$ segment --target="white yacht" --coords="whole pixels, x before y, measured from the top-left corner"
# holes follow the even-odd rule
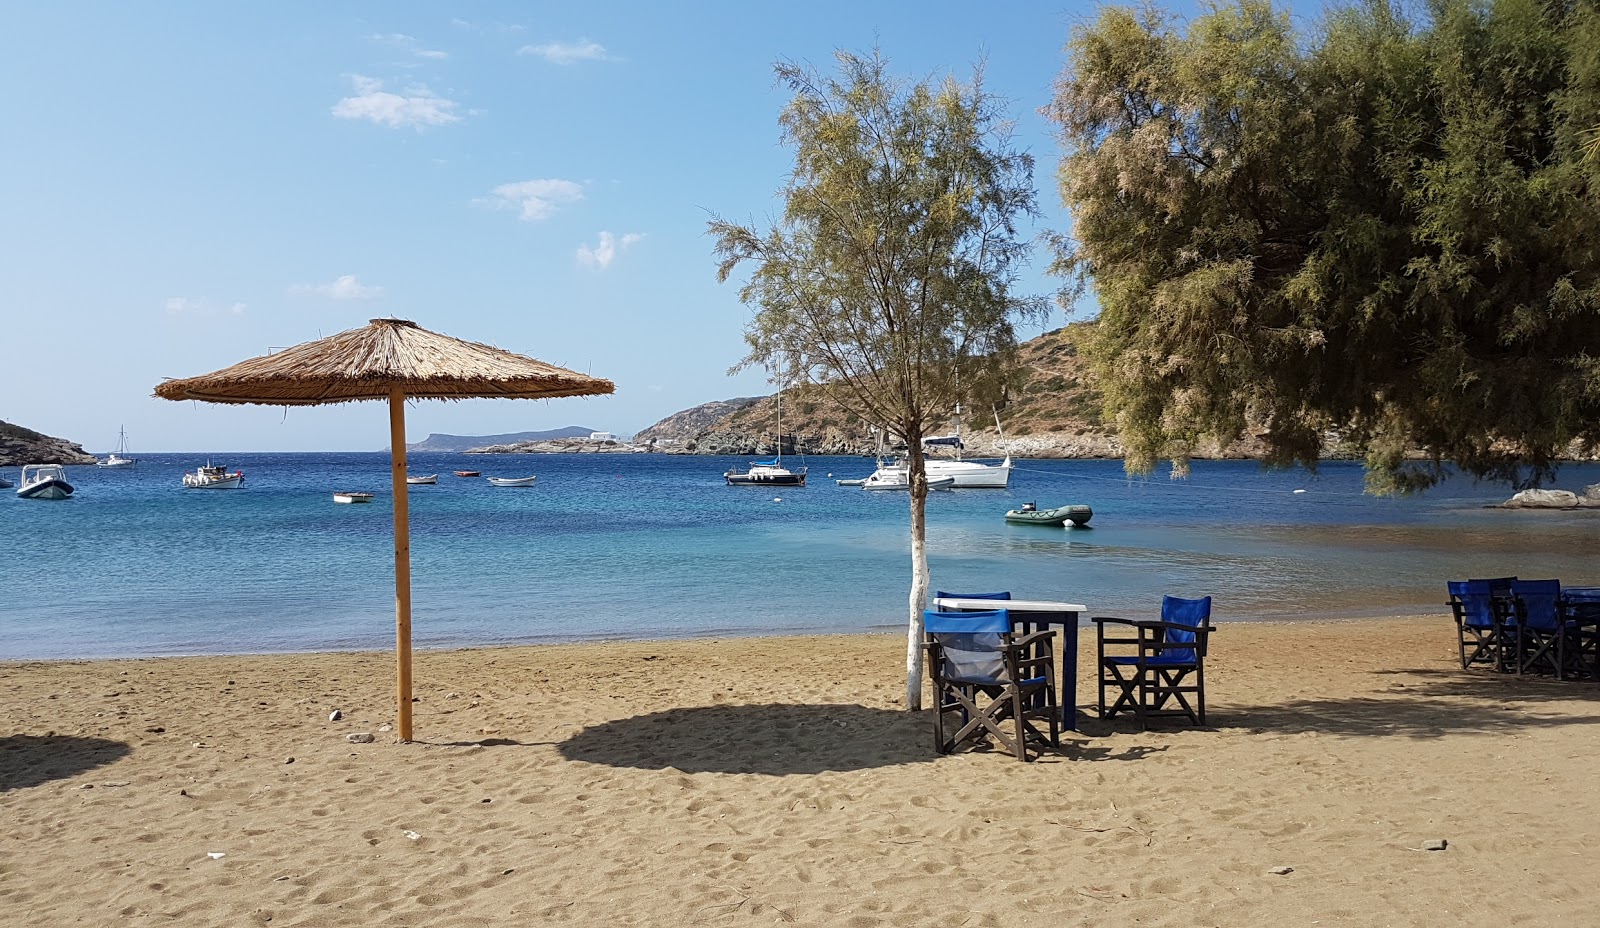
[[[95,462],[100,467],[128,467],[136,464],[136,460],[128,455],[128,451],[125,430],[119,426],[119,439],[116,449],[104,460]]]

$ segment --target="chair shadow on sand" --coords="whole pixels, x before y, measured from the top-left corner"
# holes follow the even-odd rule
[[[1600,685],[1526,677],[1481,675],[1462,671],[1420,668],[1369,671],[1374,678],[1393,678],[1380,689],[1362,695],[1322,698],[1304,698],[1254,706],[1217,703],[1208,709],[1208,725],[1199,732],[1245,729],[1257,733],[1294,734],[1306,732],[1354,736],[1430,739],[1458,733],[1501,733],[1524,729],[1600,725]],[[1088,718],[1080,726],[1089,738],[1138,732],[1137,724],[1120,718],[1109,721]],[[1150,730],[1170,733],[1198,730],[1174,723]],[[1554,713],[1545,708],[1560,705],[1566,710]]]
[[[56,735],[0,735],[0,792],[41,785],[51,781],[65,779],[114,762],[131,753],[132,747],[124,742],[99,738]]]
[[[942,756],[935,751],[930,710],[915,713],[849,704],[762,704],[677,708],[590,726],[558,745],[566,759],[617,767],[678,770],[687,773],[707,772],[791,775],[858,770],[933,762]],[[1083,742],[1068,731],[1059,750],[1045,752],[1038,761],[1135,761],[1167,748],[1137,745],[1116,749]],[[975,749],[1006,761],[1002,751],[990,745]]]

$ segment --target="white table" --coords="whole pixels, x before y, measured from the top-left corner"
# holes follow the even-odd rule
[[[1061,704],[1063,728],[1070,731],[1076,731],[1076,706],[1079,615],[1087,611],[1086,605],[1062,602],[1012,599],[935,598],[932,602],[936,609],[947,611],[982,611],[1005,609],[1011,613],[1014,625],[1024,625],[1024,631],[1032,630],[1028,626],[1059,626],[1062,630],[1061,640],[1062,670],[1059,680],[1057,697]]]

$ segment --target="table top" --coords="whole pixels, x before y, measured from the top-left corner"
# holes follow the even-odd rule
[[[956,598],[936,598],[932,601],[938,608],[964,610],[983,610],[1002,609],[1023,612],[1078,613],[1087,612],[1087,605],[1050,601],[1022,600],[1017,599],[1007,600]]]

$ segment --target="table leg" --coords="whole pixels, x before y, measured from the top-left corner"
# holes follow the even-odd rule
[[[1063,728],[1068,731],[1076,731],[1076,708],[1079,630],[1078,617],[1076,613],[1068,613],[1063,616],[1063,666],[1058,695],[1061,704]]]

